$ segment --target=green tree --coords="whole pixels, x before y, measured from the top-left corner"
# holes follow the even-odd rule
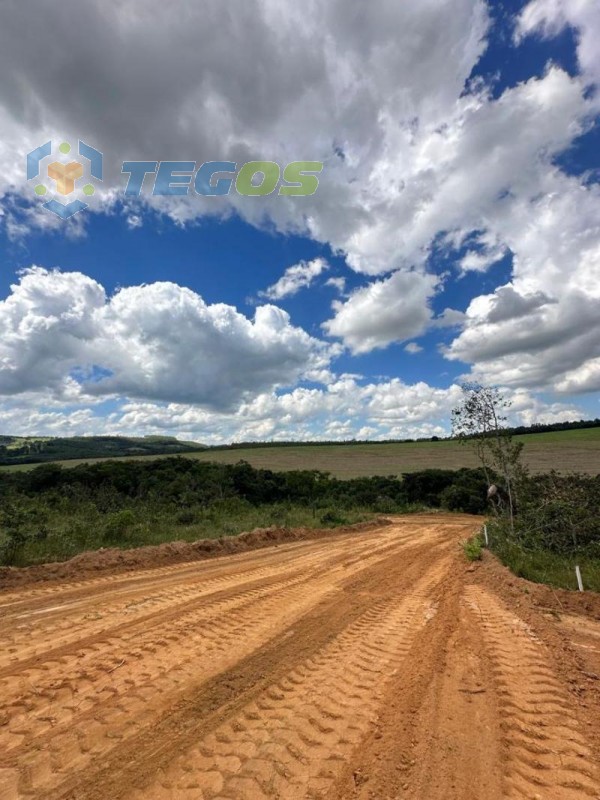
[[[525,469],[521,460],[523,443],[514,441],[506,425],[507,418],[506,412],[512,403],[495,387],[489,387],[478,384],[463,384],[463,402],[452,411],[452,435],[461,442],[473,448],[483,468],[489,486],[493,483],[493,475],[499,475],[504,483],[508,500],[508,514],[512,533],[514,533],[514,517],[516,505],[516,493],[519,482],[525,477]]]

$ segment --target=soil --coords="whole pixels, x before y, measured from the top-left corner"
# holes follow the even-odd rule
[[[246,542],[244,551],[196,560],[199,552],[176,553],[171,563],[162,553],[135,551],[138,561],[91,567],[90,556],[52,567],[51,581],[39,577],[44,571],[10,571],[11,585],[0,593],[0,799],[5,800],[258,800],[262,798],[331,798],[335,800],[499,800],[503,798],[566,800],[600,797],[600,595],[556,591],[515,578],[486,553],[483,562],[467,565],[459,543],[478,529],[482,520],[464,515],[432,514],[396,518],[372,528],[318,535],[305,532],[270,541]]]

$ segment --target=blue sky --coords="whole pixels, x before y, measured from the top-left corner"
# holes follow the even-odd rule
[[[69,32],[61,48],[45,36],[49,8],[42,2],[33,18],[17,6],[4,7],[0,49],[14,66],[0,90],[0,123],[3,133],[0,221],[0,428],[7,434],[165,433],[211,443],[251,439],[330,439],[408,437],[446,433],[463,379],[498,385],[513,402],[511,420],[522,423],[600,416],[600,298],[599,155],[600,10],[594,0],[540,0],[487,4],[479,0],[433,0],[398,3],[314,2],[315,18],[303,17],[297,5],[260,2],[206,5],[201,16],[193,3],[175,2],[172,15],[157,3],[154,15],[142,15],[139,2],[79,4],[68,0],[58,10]],[[270,161],[318,160],[324,163],[317,192],[312,197],[154,197],[146,190],[137,202],[125,198],[121,162],[131,159]],[[46,211],[24,174],[25,153],[47,140],[75,142],[80,137],[105,153],[105,177],[87,209],[66,222]],[[79,33],[93,28],[96,42],[84,48]],[[18,50],[13,43],[19,32],[26,38]]]

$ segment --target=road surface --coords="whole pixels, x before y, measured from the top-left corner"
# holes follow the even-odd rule
[[[5,800],[251,800],[265,798],[313,798],[395,800],[534,798],[569,800],[600,797],[600,678],[600,624],[593,614],[561,613],[536,606],[528,593],[492,564],[468,567],[458,543],[480,527],[477,518],[443,514],[400,518],[377,530],[291,543],[212,560],[29,586],[0,592],[0,799]]]

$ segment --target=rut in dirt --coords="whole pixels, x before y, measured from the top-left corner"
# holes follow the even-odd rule
[[[45,586],[25,586],[0,595],[0,795],[3,799],[140,800],[249,800],[265,798],[478,798],[484,782],[486,798],[600,798],[597,735],[592,704],[578,708],[550,643],[463,563],[459,543],[481,526],[477,517],[439,514],[398,518],[380,529],[295,542],[204,562],[165,566]],[[467,764],[481,771],[479,783],[462,778]]]

